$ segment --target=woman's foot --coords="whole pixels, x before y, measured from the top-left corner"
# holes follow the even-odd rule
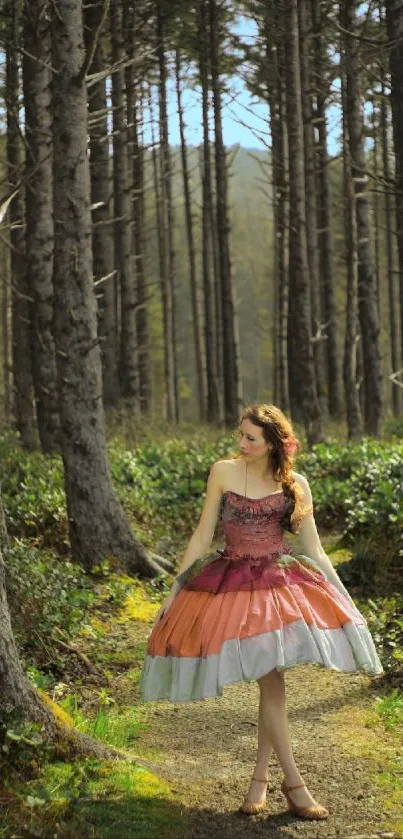
[[[313,819],[326,819],[329,814],[327,810],[312,797],[307,787],[302,780],[292,783],[287,783],[284,778],[281,787],[282,791],[286,798],[289,806],[289,810],[302,818]]]
[[[251,781],[249,790],[239,811],[249,815],[254,815],[266,809],[266,795],[268,780],[257,776],[253,776]]]

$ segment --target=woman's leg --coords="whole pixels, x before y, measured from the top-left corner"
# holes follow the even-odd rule
[[[259,713],[259,730],[263,732],[260,751],[258,746],[258,760],[254,774],[259,777],[268,777],[264,774],[260,776],[259,772],[264,770],[264,761],[273,748],[283,770],[286,786],[294,786],[304,782],[296,765],[292,749],[291,739],[287,715],[285,699],[285,687],[284,672],[274,670],[258,680],[260,692]],[[295,804],[299,806],[310,806],[317,803],[310,794],[306,786],[292,791],[291,796]]]
[[[258,727],[258,741],[256,763],[246,800],[257,803],[261,803],[265,800],[266,792],[266,783],[254,780],[253,778],[264,779],[268,779],[268,766],[271,755],[273,751],[273,746],[268,735],[262,711],[262,693],[260,693]]]

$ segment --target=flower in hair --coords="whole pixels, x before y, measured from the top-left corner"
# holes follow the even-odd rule
[[[283,440],[283,448],[286,453],[290,455],[294,454],[297,450],[298,448],[298,444],[297,440],[293,437],[288,437]]]

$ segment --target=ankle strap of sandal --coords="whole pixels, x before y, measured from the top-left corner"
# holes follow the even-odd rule
[[[294,786],[288,787],[287,788],[289,791],[300,788],[304,787],[307,785],[304,783]]]

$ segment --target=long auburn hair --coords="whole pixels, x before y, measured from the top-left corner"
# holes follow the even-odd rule
[[[291,423],[279,408],[273,405],[262,403],[254,403],[244,409],[240,418],[240,423],[245,419],[262,428],[264,440],[272,446],[268,454],[269,463],[275,482],[281,482],[286,501],[285,510],[281,522],[283,527],[292,532],[296,532],[300,524],[302,517],[309,509],[303,502],[303,489],[295,480],[292,473],[296,452],[300,447],[300,443],[294,433]],[[233,459],[241,457],[238,452]]]

